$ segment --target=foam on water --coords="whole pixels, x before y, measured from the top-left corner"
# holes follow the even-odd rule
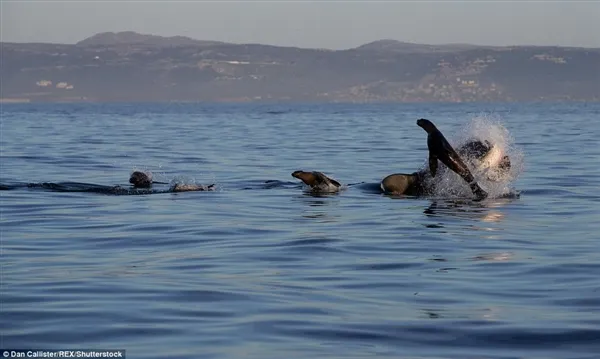
[[[494,147],[500,150],[503,155],[508,155],[511,162],[510,170],[502,176],[494,176],[492,168],[479,168],[474,164],[478,162],[472,158],[463,158],[476,180],[484,190],[488,192],[489,198],[495,198],[517,196],[518,192],[510,186],[523,171],[523,151],[514,145],[514,140],[505,126],[495,116],[487,115],[478,115],[460,129],[458,133],[445,135],[455,149],[459,148],[470,140],[476,139],[483,142],[487,141]],[[433,179],[436,190],[434,196],[463,198],[472,196],[471,190],[465,181],[453,171],[446,170],[441,172]]]

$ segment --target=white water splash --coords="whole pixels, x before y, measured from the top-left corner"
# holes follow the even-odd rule
[[[487,141],[504,155],[508,155],[511,163],[510,169],[505,173],[499,176],[496,167],[486,168],[476,159],[465,156],[463,159],[471,171],[475,179],[484,190],[488,192],[489,198],[509,197],[516,196],[519,192],[510,186],[523,171],[523,151],[515,146],[513,138],[498,118],[492,115],[480,115],[475,117],[455,134],[444,134],[456,151],[467,142],[475,139],[483,142]],[[434,184],[435,190],[434,196],[447,197],[457,197],[461,198],[472,197],[472,193],[466,182],[457,174],[449,170],[443,170],[431,180]],[[439,166],[446,169],[444,165]]]

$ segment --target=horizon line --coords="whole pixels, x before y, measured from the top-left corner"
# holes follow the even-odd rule
[[[501,45],[479,44],[464,42],[438,43],[437,44],[429,43],[423,43],[399,40],[390,38],[382,38],[370,41],[353,47],[337,49],[320,47],[308,47],[289,45],[281,45],[257,42],[233,42],[218,40],[211,40],[199,39],[183,35],[176,35],[168,36],[137,32],[132,30],[125,30],[123,31],[109,31],[99,32],[85,38],[76,42],[49,42],[39,41],[21,42],[0,40],[2,44],[8,43],[13,44],[33,45],[37,44],[52,45],[71,45],[76,46],[81,42],[102,34],[110,34],[117,35],[127,33],[145,36],[151,36],[165,39],[169,39],[177,37],[184,38],[194,41],[212,42],[225,45],[258,45],[317,50],[340,51],[355,49],[367,45],[379,42],[388,41],[396,42],[402,44],[426,46],[466,46],[496,48],[527,47],[553,47],[572,48],[595,49],[600,49],[600,47],[575,45],[561,45],[557,44],[551,45],[529,44],[515,45],[517,44]],[[121,44],[143,44],[143,42],[134,42],[126,43]],[[191,45],[179,45],[182,46],[193,46]]]

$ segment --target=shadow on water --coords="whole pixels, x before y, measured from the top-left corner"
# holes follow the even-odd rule
[[[422,212],[428,217],[434,218],[441,217],[449,217],[469,219],[486,222],[500,222],[504,217],[502,211],[494,210],[517,200],[513,198],[504,198],[502,199],[495,199],[481,202],[465,199],[458,200],[454,199],[449,200],[437,199],[432,200],[432,203]]]
[[[363,193],[372,194],[382,194],[383,192],[381,188],[381,186],[379,182],[375,183],[364,183],[350,184],[349,187],[355,187],[362,191]]]
[[[474,233],[480,233],[473,236],[478,240],[472,243],[477,248],[476,253],[471,253],[464,257],[453,258],[438,254],[427,260],[440,263],[447,262],[460,263],[462,268],[466,262],[500,262],[513,261],[516,255],[514,248],[501,245],[483,242],[480,240],[495,240],[505,238],[500,233],[504,231],[506,225],[502,223],[506,220],[505,215],[509,210],[504,207],[516,201],[516,198],[503,198],[479,202],[467,199],[435,199],[422,211],[426,218],[435,222],[422,224],[426,228],[436,230],[441,233],[447,233],[455,231],[459,226],[462,230],[468,229]],[[438,268],[438,272],[446,272],[450,269],[458,269],[459,267]],[[463,233],[466,237],[467,232]]]
[[[320,192],[308,190],[304,190],[302,194],[302,197],[311,198],[331,198],[339,196],[339,192],[333,192],[329,193],[325,192]],[[318,200],[312,201],[311,199],[311,206],[319,206],[329,204],[329,202],[327,201],[316,201]]]
[[[303,218],[315,220],[319,222],[328,223],[340,221],[340,215],[332,214],[328,208],[339,204],[339,192],[333,193],[322,193],[308,190],[304,190],[301,194],[294,197],[293,202],[299,201],[305,207],[301,215]]]
[[[254,180],[246,181],[236,183],[232,183],[233,187],[238,187],[244,190],[250,190],[273,189],[301,188],[301,184],[295,183],[297,182],[274,180]]]
[[[338,201],[327,200],[332,199],[338,197],[340,193],[322,193],[310,191],[304,191],[301,195],[296,196],[295,199],[297,199],[301,202],[309,207],[320,207],[329,206],[335,203],[338,203]]]
[[[0,184],[0,190],[14,190],[19,189],[34,190],[38,190],[56,192],[81,193],[91,193],[109,195],[146,195],[156,193],[165,193],[172,192],[168,189],[150,189],[116,185],[112,186],[87,183],[77,182],[42,182],[38,183],[24,183]]]
[[[426,218],[436,221],[431,223],[423,223],[424,227],[445,233],[456,230],[457,226],[463,229],[468,229],[473,232],[478,240],[496,240],[504,238],[503,233],[505,229],[505,213],[509,210],[501,208],[515,201],[514,197],[477,202],[468,200],[434,200],[423,212]],[[465,260],[479,262],[498,262],[513,261],[515,253],[512,247],[506,248],[501,246],[485,244],[477,240],[476,244],[483,251],[467,257]],[[445,262],[449,259],[442,256],[436,256],[430,261]]]

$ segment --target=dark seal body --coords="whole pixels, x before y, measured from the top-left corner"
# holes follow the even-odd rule
[[[483,199],[487,197],[487,193],[476,183],[474,178],[469,169],[443,135],[431,121],[424,119],[419,119],[416,124],[421,127],[428,133],[427,142],[429,153],[429,166],[432,176],[435,177],[439,160],[449,168],[463,178],[469,185],[472,191],[478,199]]]
[[[389,175],[382,180],[380,184],[381,189],[386,193],[396,195],[421,196],[428,193],[424,180],[424,172],[416,172],[411,174],[398,173]]]
[[[310,172],[304,171],[299,170],[292,173],[292,176],[301,180],[307,185],[314,191],[321,192],[335,192],[339,190],[341,186],[341,184],[335,180],[328,177],[320,172],[314,171]]]
[[[131,183],[134,187],[139,188],[150,188],[152,184],[152,177],[150,173],[147,173],[139,171],[134,171],[130,176],[129,183]]]

